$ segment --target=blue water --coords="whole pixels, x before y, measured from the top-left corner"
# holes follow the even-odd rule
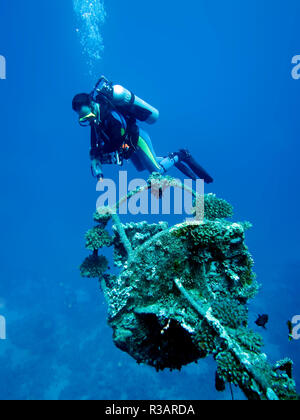
[[[296,0],[230,0],[226,1],[192,0],[188,2],[153,0],[105,1],[106,16],[90,16],[89,21],[101,27],[91,34],[80,16],[74,12],[72,1],[15,1],[1,5],[0,30],[0,53],[7,59],[7,80],[0,80],[1,156],[1,223],[0,314],[7,320],[7,341],[0,341],[0,399],[229,399],[229,392],[220,395],[214,391],[214,364],[211,359],[185,368],[181,373],[157,373],[150,368],[138,366],[131,358],[114,347],[111,331],[106,324],[106,306],[96,281],[80,279],[78,267],[87,254],[84,245],[84,233],[91,225],[96,198],[95,183],[89,174],[89,133],[78,126],[71,109],[73,94],[91,89],[97,76],[103,74],[131,89],[161,110],[161,120],[149,130],[159,155],[188,146],[215,178],[215,183],[207,189],[235,204],[235,220],[250,220],[254,226],[247,241],[256,263],[255,267],[262,290],[250,308],[250,324],[257,330],[254,322],[258,313],[269,313],[271,322],[263,333],[266,352],[272,362],[288,355],[295,360],[295,377],[300,386],[300,341],[288,342],[286,321],[300,312],[299,201],[299,105],[300,81],[291,79],[292,57],[300,53],[299,32],[300,3]],[[106,170],[106,177],[117,178],[116,168]],[[82,36],[89,36],[84,49]],[[130,177],[137,174],[129,166]],[[236,398],[244,398],[236,390]]]

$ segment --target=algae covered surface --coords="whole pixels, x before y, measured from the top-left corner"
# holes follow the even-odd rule
[[[253,270],[253,260],[245,243],[246,232],[252,225],[247,222],[240,223],[229,221],[233,214],[232,205],[210,193],[204,197],[204,219],[184,222],[173,227],[163,222],[151,225],[147,222],[122,224],[115,209],[99,209],[94,216],[96,226],[86,234],[86,247],[94,253],[86,259],[80,269],[83,277],[98,278],[108,306],[108,322],[113,330],[113,339],[116,346],[133,357],[138,363],[152,366],[158,371],[166,369],[175,370],[213,354],[216,363],[218,382],[235,384],[242,390],[248,399],[273,400],[289,400],[297,398],[292,372],[293,361],[286,359],[273,366],[262,351],[263,341],[260,335],[250,329],[248,325],[248,302],[256,296],[260,288]],[[106,257],[99,255],[100,248],[114,246],[114,265],[120,269],[118,274],[110,274]],[[165,188],[167,182],[172,187],[172,180],[163,178],[156,178],[156,182]],[[195,211],[199,201],[195,193]],[[112,219],[112,235],[108,229]],[[130,192],[131,197],[140,191]]]

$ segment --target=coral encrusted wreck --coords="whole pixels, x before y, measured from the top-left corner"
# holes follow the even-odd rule
[[[117,347],[131,355],[137,362],[152,366],[158,370],[176,369],[212,354],[216,360],[218,380],[232,383],[239,386],[248,399],[272,400],[285,399],[297,399],[295,384],[291,376],[292,361],[286,360],[273,366],[268,362],[267,357],[261,350],[262,338],[248,327],[248,313],[247,302],[257,294],[259,287],[252,270],[253,261],[245,244],[245,232],[251,225],[247,223],[232,223],[227,220],[233,213],[231,205],[211,194],[204,199],[205,216],[204,221],[187,222],[171,227],[164,223],[150,225],[146,222],[122,225],[115,209],[102,209],[93,216],[97,226],[86,234],[87,246],[94,253],[80,266],[83,277],[99,277],[109,310],[108,321],[114,332],[114,341]],[[114,245],[114,262],[121,270],[118,277],[107,273],[108,263],[105,257],[97,255],[99,248]],[[174,186],[172,179],[155,177],[155,182],[166,188],[166,183]],[[113,238],[106,229],[111,218],[113,222]],[[137,190],[130,193],[129,198],[141,191]]]

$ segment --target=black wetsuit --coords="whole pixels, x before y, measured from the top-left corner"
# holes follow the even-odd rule
[[[164,158],[157,157],[148,133],[139,127],[134,119],[127,119],[120,113],[114,110],[103,108],[101,110],[101,122],[98,123],[94,122],[91,127],[91,148],[90,155],[92,160],[96,159],[103,163],[112,163],[104,157],[106,156],[121,151],[123,158],[131,160],[138,171],[148,170],[150,173],[157,172],[162,174],[166,173],[169,169],[175,166],[184,174],[193,179],[203,179],[208,183],[214,182],[210,176],[195,160],[188,151],[181,151],[178,153],[174,153]]]

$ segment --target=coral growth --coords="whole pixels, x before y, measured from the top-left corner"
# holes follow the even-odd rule
[[[169,228],[167,223],[152,224],[152,225],[145,222],[140,223],[129,223],[123,226],[126,236],[130,242],[133,250],[137,248],[154,236],[158,233]],[[114,261],[116,266],[122,267],[128,259],[128,256],[122,240],[121,239],[120,234],[116,225],[113,226],[114,236]]]
[[[112,238],[107,231],[100,226],[97,226],[87,232],[85,237],[86,239],[86,248],[93,251],[98,250],[104,247],[109,247],[113,244]]]
[[[205,195],[205,200],[204,204],[205,212],[205,219],[212,220],[228,218],[231,218],[233,215],[233,207],[226,201],[217,197],[215,194],[207,194],[209,195]]]
[[[260,290],[253,271],[253,260],[245,244],[245,231],[250,227],[250,223],[231,223],[224,219],[232,215],[232,207],[225,201],[211,195],[206,197],[206,216],[203,222],[187,222],[171,227],[164,223],[150,225],[146,222],[123,225],[117,214],[113,214],[113,240],[104,229],[102,219],[98,220],[101,224],[87,234],[88,248],[94,250],[113,242],[115,265],[122,268],[118,277],[104,275],[99,267],[102,289],[108,304],[109,314],[108,321],[114,332],[114,341],[117,347],[128,353],[139,362],[152,366],[158,370],[176,369],[212,354],[216,360],[219,380],[237,384],[249,399],[275,400],[280,399],[296,399],[295,383],[291,378],[290,363],[282,362],[273,367],[261,351],[262,343],[261,337],[248,328],[248,302]],[[87,261],[82,272],[95,274],[98,269],[96,256]],[[155,177],[158,187],[173,183],[170,178]]]
[[[104,229],[112,218],[112,214],[108,209],[104,207],[105,208],[98,208],[93,217],[95,222],[102,226]]]
[[[81,276],[85,278],[101,278],[103,274],[107,271],[108,267],[108,260],[103,256],[92,255],[92,256],[87,257],[80,267]]]
[[[172,178],[168,176],[163,177],[157,173],[150,176],[149,180],[149,184],[151,184],[151,193],[157,198],[161,198],[164,194],[165,191],[169,188],[175,186],[177,186],[177,181],[176,181]]]

